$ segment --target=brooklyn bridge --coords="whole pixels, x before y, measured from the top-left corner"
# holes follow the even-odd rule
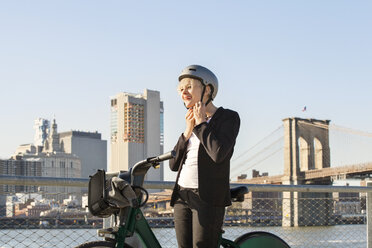
[[[369,178],[372,173],[372,134],[334,125],[330,126],[330,120],[325,120],[294,118],[287,118],[283,120],[283,125],[233,161],[231,172],[232,176],[237,175],[237,182],[249,184],[272,184],[295,185],[332,185],[335,180],[356,178],[364,180]],[[265,195],[258,192],[250,192],[252,211],[263,208],[264,197],[278,199],[277,204],[266,204],[265,212],[277,212],[283,226],[329,225],[332,221],[333,206],[330,200],[335,196],[329,193],[289,192],[275,193]],[[282,174],[269,176],[267,172],[260,174],[257,169],[268,169],[282,167]],[[249,169],[253,169],[252,178],[248,179],[246,174]],[[332,139],[332,146],[329,145]]]
[[[276,167],[280,166],[283,167],[283,174],[269,176],[267,172],[262,175],[257,174],[248,180],[243,176],[238,177],[240,182],[255,184],[331,184],[334,180],[353,178],[363,179],[368,178],[372,175],[372,134],[366,132],[358,131],[334,125],[332,127],[329,120],[325,120],[294,118],[287,118],[283,120],[283,125],[267,137],[265,137],[265,140],[273,139],[274,136],[280,136],[275,141],[266,146],[261,144],[262,149],[255,152],[241,163],[233,163],[232,168],[232,176],[238,176],[237,172],[240,173],[247,173],[247,169],[260,169],[261,164],[269,164]],[[331,161],[331,151],[334,147],[330,147],[330,131],[334,132],[336,137],[334,145],[336,151],[332,155],[333,161],[338,164],[334,166]],[[354,143],[352,148],[348,147],[353,141]],[[345,135],[345,140],[339,139]],[[336,148],[336,146],[343,147],[343,149]]]

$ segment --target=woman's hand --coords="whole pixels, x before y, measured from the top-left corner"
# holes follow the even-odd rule
[[[194,117],[195,121],[195,125],[197,125],[201,124],[201,123],[206,121],[206,111],[205,104],[199,101],[199,102],[196,103],[193,108]]]
[[[193,108],[189,108],[187,112],[185,117],[186,123],[186,128],[184,133],[183,134],[186,140],[188,140],[190,137],[192,133],[193,129],[195,125],[195,120],[193,110]]]

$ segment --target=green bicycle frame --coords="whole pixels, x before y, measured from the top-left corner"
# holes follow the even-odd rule
[[[157,248],[161,248],[161,245],[152,231],[140,208],[130,208],[125,225],[120,227],[118,231],[115,235],[116,235],[116,248],[123,248],[124,246],[126,236],[131,236],[135,233],[137,233],[140,239],[145,246],[146,247]],[[233,241],[223,238],[221,234],[220,239],[220,245],[225,248],[240,248]]]
[[[140,238],[142,242],[146,247],[157,248],[162,248],[159,242],[152,231],[142,212],[140,208],[130,208],[125,225],[120,227],[116,235],[117,245],[116,243],[116,248],[124,248],[125,239],[128,235],[130,236],[137,233]]]
[[[239,245],[236,244],[232,241],[221,237],[223,236],[221,235],[219,244],[221,244],[217,247],[223,246],[221,247],[228,248],[239,248]]]

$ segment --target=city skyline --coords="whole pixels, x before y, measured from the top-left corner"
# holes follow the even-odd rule
[[[2,119],[0,126],[0,158],[9,158],[19,145],[33,142],[33,121],[40,116],[50,120],[54,114],[61,123],[60,131],[79,129],[92,132],[100,131],[104,140],[110,140],[110,97],[119,92],[141,92],[146,88],[160,92],[164,107],[164,152],[172,149],[184,127],[185,109],[176,91],[178,73],[188,64],[201,64],[215,72],[220,81],[220,89],[215,101],[216,105],[235,110],[240,114],[242,123],[235,150],[236,157],[281,125],[284,118],[295,117],[329,120],[334,124],[372,133],[372,117],[370,113],[372,85],[372,33],[367,31],[372,25],[372,3],[363,1],[353,2],[345,1],[277,2],[273,1],[203,2],[190,2],[181,9],[176,2],[168,1],[153,3],[114,2],[102,3],[98,1],[82,2],[66,1],[59,3],[39,1],[15,3],[9,1],[0,3],[0,25],[3,35],[0,41],[0,82],[3,89],[0,95]],[[170,173],[165,162],[165,180],[173,179],[175,174]]]

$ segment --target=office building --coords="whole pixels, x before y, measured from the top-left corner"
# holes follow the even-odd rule
[[[97,132],[67,131],[69,132],[65,132],[59,133],[61,148],[65,153],[74,154],[78,156],[81,162],[81,178],[87,178],[95,173],[99,169],[103,169],[107,170],[107,141],[101,139],[101,134]]]
[[[46,177],[78,178],[81,178],[81,161],[77,155],[63,152],[60,142],[59,135],[57,131],[57,124],[54,118],[53,123],[47,138],[44,141],[43,146],[36,146],[32,144],[27,144],[19,146],[11,159],[19,159],[27,161],[37,161],[41,163],[41,176]],[[40,189],[46,192],[56,192],[60,193],[63,192],[67,193],[74,192],[78,192],[81,190],[71,187],[44,186]]]
[[[0,175],[17,176],[42,176],[42,165],[40,161],[36,159],[29,158],[31,159],[21,159],[23,158],[18,156],[13,159],[0,160]],[[17,193],[21,192],[24,193],[28,193],[37,192],[38,186],[20,185],[0,185],[0,194],[9,193]]]
[[[163,153],[163,143],[164,139],[163,124],[163,103],[160,99],[160,92],[146,89],[143,94],[134,94],[122,92],[111,98],[111,158],[109,171],[113,171],[128,170],[137,162],[151,156],[156,156]],[[163,180],[163,166],[156,170],[152,168],[148,172],[146,180],[150,180],[159,181]]]

